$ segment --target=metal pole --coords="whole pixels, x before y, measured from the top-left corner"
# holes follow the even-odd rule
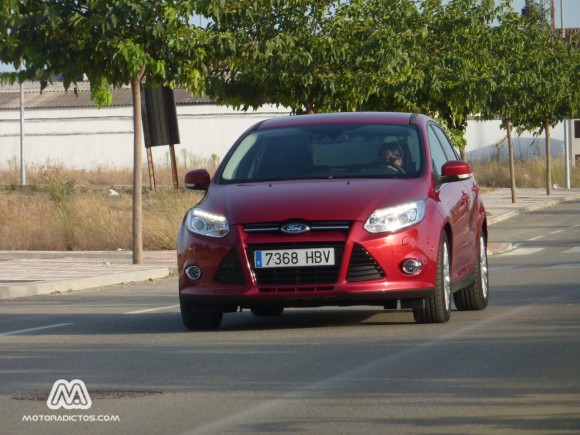
[[[565,185],[566,189],[571,189],[570,158],[570,150],[568,136],[571,136],[571,129],[568,133],[567,124],[567,120],[564,120],[564,163],[565,181]],[[561,28],[562,38],[564,41],[565,37],[564,14],[563,4],[563,0],[560,0],[560,6]]]
[[[26,185],[26,173],[25,169],[24,146],[24,96],[22,83],[20,83],[20,173],[21,185]]]
[[[564,166],[565,186],[566,190],[571,188],[570,183],[570,163],[568,143],[567,135],[568,137],[567,128],[567,120],[564,120],[563,124],[564,130],[564,140],[563,144],[564,148]]]
[[[574,129],[572,117],[568,120],[568,129],[569,133],[568,136],[568,146],[570,158],[569,159],[569,166],[572,168],[576,168],[576,162],[574,154],[572,145],[572,141]]]
[[[565,39],[565,34],[564,19],[563,4],[563,0],[560,0],[560,9],[561,21],[561,25],[562,39]]]

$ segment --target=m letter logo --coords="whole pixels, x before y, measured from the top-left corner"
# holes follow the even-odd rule
[[[92,401],[88,393],[85,385],[83,381],[77,379],[69,382],[61,379],[55,382],[47,400],[47,406],[51,409],[56,410],[62,407],[68,410],[75,409],[89,409],[92,405]]]

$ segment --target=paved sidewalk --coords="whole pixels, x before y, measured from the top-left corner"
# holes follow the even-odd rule
[[[111,285],[133,282],[153,280],[166,277],[176,272],[176,253],[172,251],[148,251],[143,253],[143,265],[132,265],[132,251],[64,251],[0,251],[0,300],[44,294],[56,294]]]
[[[176,271],[176,253],[172,251],[150,251],[144,252],[142,265],[132,265],[132,251],[62,252],[32,251],[0,251],[0,299],[10,299],[45,294],[58,294],[73,291],[131,282],[153,280],[169,276]],[[561,202],[580,199],[580,189],[554,189],[551,196],[546,195],[545,189],[517,189],[517,203],[512,205],[510,189],[496,189],[482,193],[488,214],[488,224],[492,225],[521,213],[549,207]],[[496,255],[508,251],[512,248],[510,243],[493,242],[488,244],[489,255]]]

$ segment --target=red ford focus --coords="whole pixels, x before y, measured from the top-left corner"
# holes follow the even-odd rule
[[[181,314],[184,325],[191,330],[219,328],[224,314],[246,308],[257,316],[281,315],[286,307],[374,305],[390,309],[411,309],[418,323],[436,323],[449,321],[453,299],[458,310],[482,310],[488,303],[487,235],[486,214],[470,165],[462,161],[445,133],[435,121],[424,115],[374,112],[308,115],[277,118],[258,123],[243,134],[227,154],[211,180],[206,169],[191,171],[185,175],[185,187],[207,191],[204,198],[186,213],[178,233],[177,247]]]

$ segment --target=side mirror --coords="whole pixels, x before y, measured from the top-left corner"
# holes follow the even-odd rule
[[[186,173],[184,179],[184,187],[188,189],[197,190],[207,190],[209,186],[210,180],[210,175],[206,169],[198,169]]]
[[[440,185],[446,183],[460,181],[468,179],[473,176],[473,172],[471,167],[469,163],[462,161],[449,161],[443,165],[442,170],[442,175],[437,177],[437,183]]]

